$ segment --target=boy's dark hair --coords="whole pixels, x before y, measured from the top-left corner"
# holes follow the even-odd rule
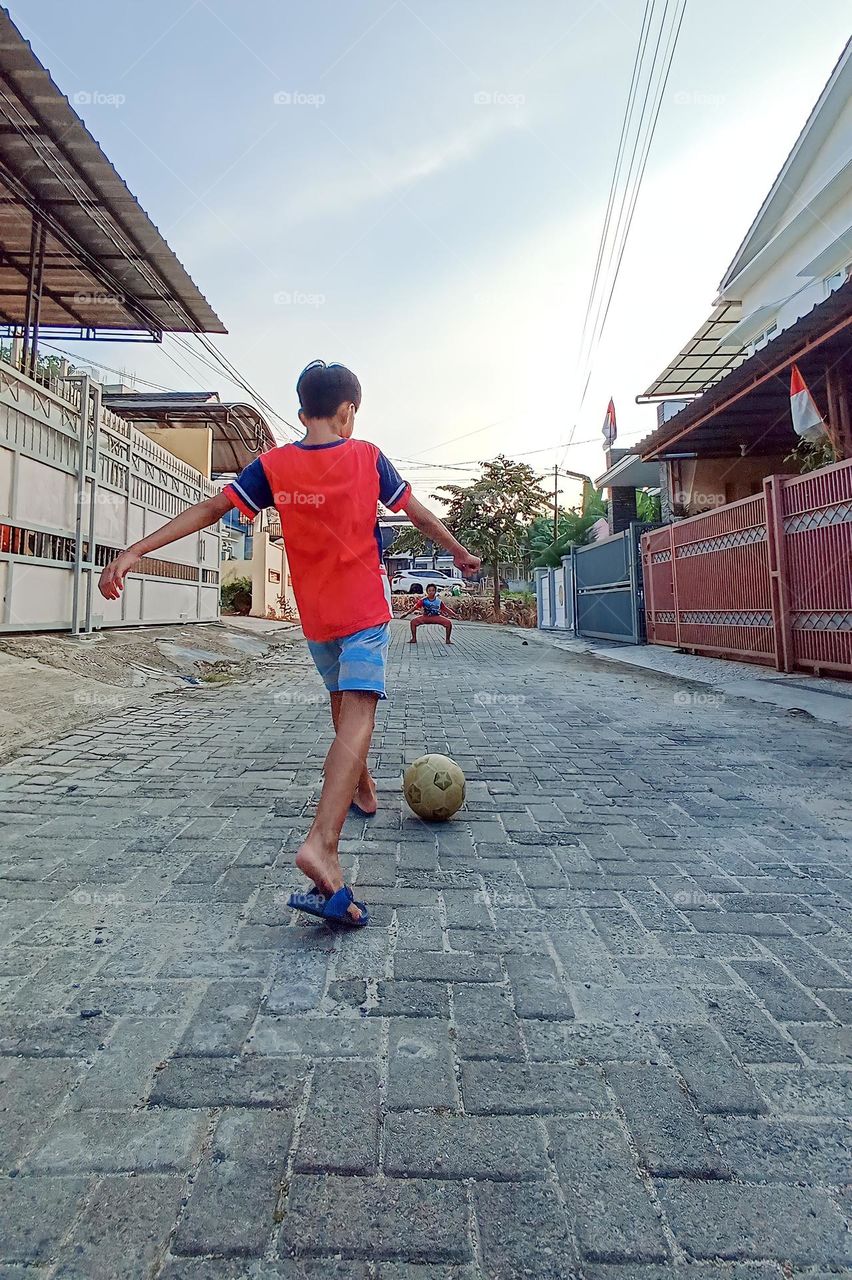
[[[353,403],[357,409],[361,402],[361,386],[354,373],[341,364],[327,364],[321,360],[314,360],[299,375],[296,388],[301,410],[308,419],[331,418],[342,403]]]

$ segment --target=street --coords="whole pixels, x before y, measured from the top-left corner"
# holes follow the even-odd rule
[[[291,862],[318,794],[330,727],[325,694],[302,642],[277,650],[261,682],[185,690],[22,754],[0,771],[0,1162],[0,1238],[0,1278],[345,1280],[613,1280],[851,1274],[852,1239],[843,1219],[852,1154],[852,799],[848,734],[781,709],[694,692],[688,684],[548,648],[509,629],[458,623],[450,649],[429,627],[410,648],[407,625],[393,623],[388,702],[380,706],[372,760],[382,806],[374,820],[348,818],[343,846],[348,874],[373,914],[368,930],[339,934],[294,917],[285,902],[298,879]],[[426,826],[403,806],[401,768],[426,750],[449,754],[467,773],[467,805],[449,824]]]

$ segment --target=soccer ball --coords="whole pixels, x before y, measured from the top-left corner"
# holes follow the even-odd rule
[[[410,764],[404,774],[403,789],[406,800],[413,812],[423,819],[431,821],[446,821],[454,815],[465,801],[465,778],[462,770],[453,760],[441,754],[428,754],[417,759]]]

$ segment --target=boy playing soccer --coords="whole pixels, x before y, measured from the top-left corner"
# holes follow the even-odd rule
[[[102,572],[98,587],[106,599],[119,599],[126,575],[141,557],[217,522],[233,506],[250,518],[271,505],[278,510],[302,627],[315,663],[330,694],[335,737],[325,761],[323,786],[313,823],[295,858],[297,866],[313,884],[312,893],[292,895],[291,905],[328,920],[359,926],[369,922],[366,907],[355,902],[350,888],[344,884],[338,851],[340,833],[351,802],[367,815],[376,812],[376,788],[366,763],[373,731],[377,701],[385,696],[385,666],[391,614],[389,582],[382,566],[377,510],[379,500],[392,511],[405,510],[412,523],[429,539],[448,550],[464,574],[477,572],[481,561],[465,549],[435,515],[412,496],[411,489],[375,445],[351,438],[362,392],[357,377],[343,366],[314,360],[300,375],[297,385],[304,439],[273,449],[254,461],[222,492],[191,507],[117,556]]]
[[[408,618],[414,611],[420,610],[420,616],[412,619],[410,623],[411,637],[409,643],[417,644],[417,630],[421,625],[438,624],[445,628],[445,644],[451,644],[452,620],[458,616],[437,596],[437,586],[431,582],[426,589],[426,595],[418,601],[405,613],[401,614],[402,619]]]

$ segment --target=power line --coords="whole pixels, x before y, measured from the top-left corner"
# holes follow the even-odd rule
[[[36,131],[0,86],[0,96],[7,106],[7,118],[19,134],[41,158],[47,168],[117,250],[124,256],[133,255],[138,273],[169,310],[173,312],[215,360],[218,366],[260,406],[295,432],[296,428],[279,414],[205,335],[199,332],[197,323],[181,302],[166,291],[160,279],[144,259],[135,254],[134,247],[118,226],[105,218],[98,207],[87,200],[87,194],[72,170],[68,168],[60,154],[45,147]],[[112,283],[118,293],[123,293],[123,286],[103,264],[94,259],[82,246],[76,245],[77,252],[95,268],[101,278]],[[136,309],[156,329],[160,329],[161,321],[146,305],[134,300]],[[43,218],[61,238],[68,233],[49,214],[43,214]]]
[[[565,447],[571,446],[590,383],[595,358],[608,318],[666,87],[688,0],[675,0],[670,21],[671,0],[666,0],[655,35],[652,54],[648,62],[647,53],[655,20],[656,0],[646,0],[645,7],[599,245],[590,293],[582,328],[577,368],[581,384],[576,414]],[[637,116],[636,107],[643,82],[641,106]]]

